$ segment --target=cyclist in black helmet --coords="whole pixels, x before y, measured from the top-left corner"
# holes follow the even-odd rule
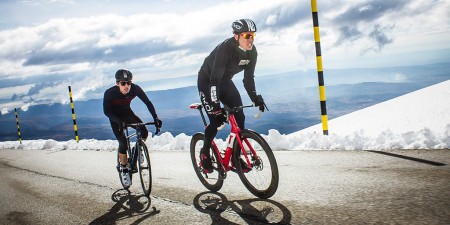
[[[129,172],[130,170],[126,153],[127,145],[127,140],[123,131],[124,124],[143,122],[139,117],[135,115],[130,106],[132,100],[137,96],[145,103],[154,120],[158,132],[162,125],[162,121],[157,116],[154,106],[145,93],[140,87],[132,82],[133,76],[131,72],[125,69],[120,69],[115,73],[116,85],[106,90],[104,94],[103,105],[104,114],[109,118],[113,132],[119,143],[118,152],[119,150],[119,159],[121,166],[122,177],[125,184],[131,185],[131,181],[129,177]],[[144,140],[148,137],[148,131],[144,125],[139,129],[141,129]]]
[[[254,105],[259,106],[260,110],[264,112],[264,101],[262,97],[256,94],[254,78],[254,74],[257,58],[257,52],[253,43],[257,29],[255,23],[249,19],[241,19],[232,22],[233,37],[227,39],[221,43],[205,58],[204,62],[199,71],[198,78],[198,89],[202,104],[206,110],[210,123],[205,129],[205,136],[204,145],[201,151],[200,156],[201,164],[205,171],[211,173],[213,169],[210,157],[210,152],[211,142],[217,134],[218,128],[222,126],[226,121],[226,116],[224,111],[220,104],[221,102],[229,107],[242,106],[242,100],[238,91],[232,80],[233,76],[239,72],[244,71],[243,84],[250,98]],[[245,117],[243,110],[234,115],[240,128],[244,129]]]

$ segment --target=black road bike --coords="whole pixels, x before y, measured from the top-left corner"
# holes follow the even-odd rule
[[[144,123],[138,123],[126,124],[123,130],[124,130],[127,140],[127,156],[131,168],[130,175],[131,182],[133,179],[133,174],[138,173],[140,178],[142,189],[145,196],[149,196],[151,192],[152,184],[152,175],[151,164],[148,149],[142,137],[142,133],[140,129],[141,126],[152,125],[156,124],[153,122],[148,122]],[[124,185],[122,181],[122,173],[120,172],[120,168],[119,153],[117,153],[117,168],[119,175],[120,181],[124,189],[128,190],[129,186]],[[135,142],[133,148],[131,144],[131,139],[135,136]],[[129,133],[128,128],[132,128],[135,132]],[[155,135],[159,133],[159,128],[156,129]]]

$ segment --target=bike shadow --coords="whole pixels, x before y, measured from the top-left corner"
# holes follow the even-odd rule
[[[228,201],[226,197],[222,194],[217,192],[203,192],[194,197],[193,204],[195,208],[199,211],[210,215],[213,222],[212,224],[237,224],[230,221],[223,217],[221,213],[228,212],[234,214],[238,214],[243,220],[249,224],[290,224],[292,217],[291,213],[285,206],[278,202],[268,199],[261,199],[257,198],[240,200]]]
[[[92,221],[90,224],[92,225],[117,224],[118,221],[135,217],[138,218],[133,222],[129,224],[139,224],[144,220],[161,212],[154,207],[150,211],[151,201],[150,197],[143,195],[137,195],[133,194],[128,190],[123,189],[119,189],[112,194],[111,199],[115,203],[108,212]]]

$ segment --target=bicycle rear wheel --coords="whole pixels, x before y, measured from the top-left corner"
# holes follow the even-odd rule
[[[220,178],[220,174],[217,170],[221,170],[222,166],[218,164],[213,148],[211,146],[210,153],[211,159],[214,169],[213,173],[208,174],[204,172],[200,165],[200,151],[203,146],[204,140],[204,133],[196,133],[191,140],[190,147],[190,151],[192,163],[195,171],[199,179],[204,186],[209,190],[213,192],[219,191],[223,185],[223,179]]]
[[[240,162],[241,161],[247,162],[245,157],[237,140],[235,142],[233,148],[233,158],[236,170],[242,182],[251,193],[260,198],[269,198],[274,195],[278,187],[279,180],[279,176],[277,164],[271,148],[263,138],[256,132],[248,130],[241,130],[240,136],[241,136],[243,147],[250,161],[251,165],[249,165],[252,169],[249,171],[244,171]],[[250,150],[254,148],[254,152]]]
[[[142,188],[145,196],[149,196],[151,192],[152,184],[152,174],[150,158],[146,144],[142,141],[139,145],[139,149],[138,162],[137,160],[138,166],[138,170],[140,177]]]
[[[119,175],[119,179],[122,186],[125,190],[128,190],[129,188],[129,186],[126,186],[123,182],[122,178],[122,174],[120,170],[120,165],[119,152],[117,152],[117,168],[116,166]],[[129,151],[127,149],[126,153],[127,151],[127,157],[129,160],[130,156]],[[130,175],[130,179],[132,182],[132,174],[130,170],[129,177]]]

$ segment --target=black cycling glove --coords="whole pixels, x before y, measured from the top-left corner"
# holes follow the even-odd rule
[[[265,104],[263,97],[261,95],[257,95],[255,99],[253,101],[255,106],[259,107],[259,110],[263,112],[264,112],[264,110],[268,107]]]
[[[162,121],[158,118],[156,118],[154,119],[155,127],[160,128],[162,127]]]
[[[162,122],[159,118],[155,118],[154,120],[154,124],[156,128],[156,130],[155,135],[157,135],[160,131],[161,126],[162,128]]]

